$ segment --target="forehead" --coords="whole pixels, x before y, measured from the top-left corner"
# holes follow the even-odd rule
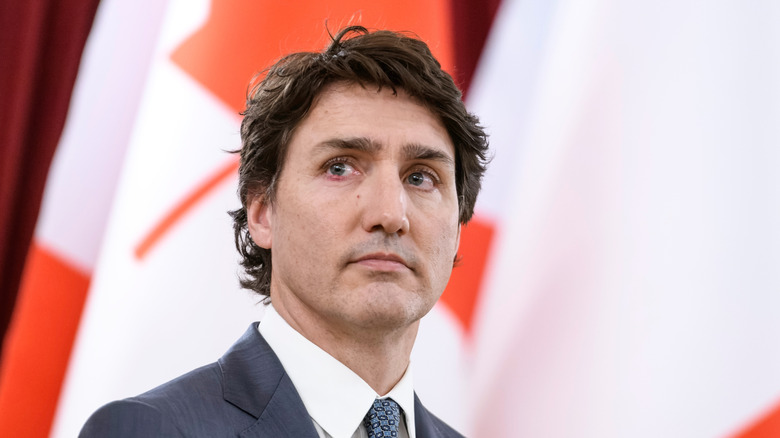
[[[408,150],[410,145],[436,149],[449,156],[454,164],[454,147],[451,139],[439,116],[435,114],[403,90],[399,88],[395,94],[388,86],[381,89],[373,85],[362,86],[350,83],[333,83],[323,88],[314,101],[309,112],[296,129],[291,140],[290,147],[298,147],[302,145],[308,149],[313,149],[323,142],[332,142],[336,140],[357,138],[364,139],[384,150],[399,150],[404,148]]]

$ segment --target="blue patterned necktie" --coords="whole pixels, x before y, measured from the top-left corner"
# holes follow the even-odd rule
[[[363,421],[368,433],[368,438],[373,438],[398,437],[398,430],[400,423],[400,409],[398,404],[390,398],[385,399],[375,399],[372,406],[366,415]]]

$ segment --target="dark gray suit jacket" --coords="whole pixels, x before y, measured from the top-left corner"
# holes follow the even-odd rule
[[[93,414],[82,429],[79,437],[217,437],[318,438],[317,433],[301,399],[276,355],[258,331],[255,322],[246,332],[217,362],[195,370],[139,396],[106,404]],[[416,433],[418,438],[456,438],[462,436],[424,408],[415,394],[415,413]]]

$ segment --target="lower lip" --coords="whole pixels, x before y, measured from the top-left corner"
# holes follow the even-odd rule
[[[366,268],[377,271],[395,272],[407,269],[407,267],[402,263],[396,261],[379,259],[364,259],[355,263]]]

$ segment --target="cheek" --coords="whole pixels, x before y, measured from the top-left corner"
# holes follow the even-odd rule
[[[431,256],[433,275],[437,277],[437,281],[441,281],[446,282],[451,273],[454,258],[456,254],[458,230],[457,224],[452,224],[452,220],[442,220],[430,228],[427,233],[428,239],[426,245]]]
[[[314,257],[321,257],[333,251],[338,240],[337,236],[340,230],[338,219],[341,215],[336,206],[310,201],[289,204],[281,217],[281,222],[278,228],[280,241],[288,242],[288,247],[291,255],[301,261]]]
[[[281,283],[285,284],[288,288],[300,291],[322,291],[326,283],[333,280],[333,271],[331,261],[339,255],[333,250],[332,231],[325,227],[322,220],[297,206],[289,205],[298,209],[295,213],[291,213],[289,208],[276,230],[273,260],[274,266],[274,274]]]

